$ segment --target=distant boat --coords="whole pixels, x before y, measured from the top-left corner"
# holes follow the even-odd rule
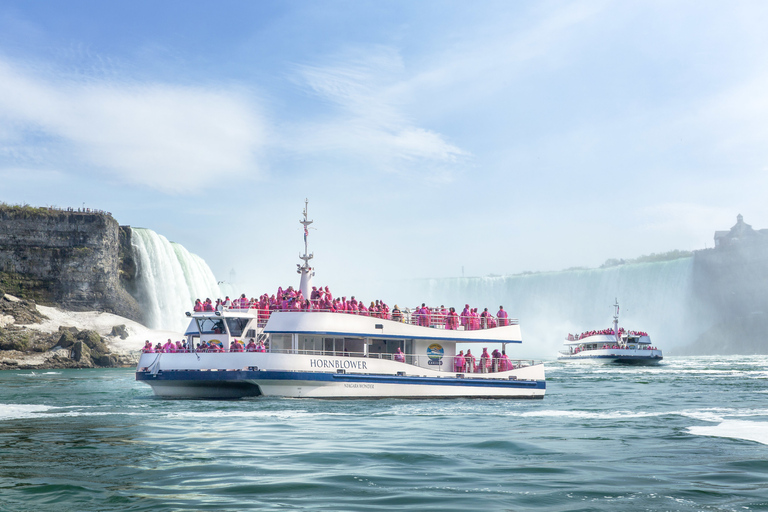
[[[614,304],[615,310],[613,328],[595,331],[590,331],[577,335],[569,334],[564,343],[565,349],[561,350],[558,356],[558,361],[594,361],[610,363],[617,363],[647,365],[656,364],[663,359],[662,351],[652,346],[649,335],[642,331],[627,331],[618,327],[619,311],[618,299]]]

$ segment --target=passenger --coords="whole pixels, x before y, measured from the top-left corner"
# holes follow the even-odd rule
[[[163,348],[162,344],[158,342],[155,346],[154,350],[155,350],[156,353],[161,353],[163,352]]]
[[[429,326],[429,310],[423,302],[422,305],[417,311],[418,325],[423,326]]]
[[[514,367],[511,361],[507,355],[506,356],[505,350],[502,350],[500,361],[500,371],[506,371],[514,369]]]
[[[491,355],[492,355],[492,360],[491,371],[494,373],[498,372],[499,370],[501,354],[498,349],[494,349]]]
[[[249,352],[256,352],[257,348],[257,346],[254,339],[252,337],[249,341],[248,345],[246,347],[246,351]]]
[[[464,356],[463,350],[461,350],[459,354],[455,357],[454,364],[454,372],[464,373],[466,369],[466,360]]]
[[[145,353],[154,353],[155,351],[150,341],[148,340],[146,340],[145,344],[142,350]]]
[[[489,314],[487,308],[484,308],[484,310],[480,315],[480,328],[483,329],[487,329],[488,327],[488,318]]]
[[[476,359],[471,353],[471,349],[468,349],[465,357],[466,365],[466,371],[467,373],[471,373],[475,372],[476,368]]]
[[[448,314],[446,318],[446,329],[451,330],[457,330],[459,325],[459,318],[456,312],[454,307],[451,307]]]
[[[210,298],[207,298],[204,303],[203,306],[203,311],[214,311],[214,308]]]
[[[397,305],[395,305],[392,311],[392,320],[399,322],[402,322],[402,313]]]
[[[398,362],[405,362],[405,358],[404,355],[401,350],[400,347],[397,347],[396,352],[394,355],[394,360]]]
[[[216,299],[215,310],[218,311],[223,311],[224,309],[223,303],[222,303],[221,299]]]
[[[200,299],[196,299],[193,310],[195,311],[193,312],[201,312],[205,309],[203,309],[203,305]]]
[[[232,307],[232,303],[229,297],[230,296],[226,296],[224,302],[223,300],[223,305],[225,309],[229,309]]]
[[[266,352],[266,349],[263,341],[259,341],[256,351],[257,352]]]
[[[460,321],[460,325],[464,327],[464,330],[470,330],[470,309],[468,304],[466,304],[464,309],[461,314]]]
[[[480,373],[487,373],[491,366],[491,358],[486,348],[484,347],[480,358],[480,362],[479,369]]]
[[[508,316],[507,312],[503,310],[503,306],[499,306],[500,308],[496,316],[497,316],[498,320],[498,325],[501,326],[505,326],[509,325]],[[569,334],[569,340],[570,338],[571,334],[570,336]]]

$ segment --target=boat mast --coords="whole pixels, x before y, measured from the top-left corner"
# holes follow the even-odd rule
[[[303,211],[304,219],[300,221],[304,229],[304,242],[305,248],[303,256],[300,253],[299,258],[305,263],[302,265],[297,264],[297,272],[301,275],[299,288],[306,300],[310,300],[311,279],[314,273],[308,263],[313,257],[313,253],[308,254],[308,245],[307,241],[308,235],[308,226],[314,222],[307,219],[308,211],[308,199],[305,199],[305,207]]]
[[[616,297],[614,306],[615,310],[613,326],[617,343],[617,344],[621,344],[621,337],[619,331],[618,323],[619,315],[619,303]]]

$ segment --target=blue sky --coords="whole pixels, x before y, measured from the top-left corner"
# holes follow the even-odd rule
[[[318,230],[311,232],[318,283],[346,290],[373,275],[413,278],[475,276],[598,266],[607,259],[712,246],[713,231],[731,227],[738,212],[756,228],[768,228],[768,3],[680,1],[563,2],[337,1],[315,2],[197,2],[5,1],[0,4],[0,200],[12,204],[86,206],[110,211],[121,224],[150,228],[203,257],[221,280],[232,270],[251,294],[296,282],[294,266],[303,247],[299,221],[305,197]]]

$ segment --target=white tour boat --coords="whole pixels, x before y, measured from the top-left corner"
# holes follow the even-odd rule
[[[501,365],[495,360],[488,373],[475,373],[462,354],[464,347],[483,347],[490,343],[503,345],[521,343],[521,330],[517,320],[504,319],[501,326],[476,330],[448,329],[433,320],[429,326],[417,325],[416,315],[405,314],[399,319],[317,310],[271,311],[227,308],[217,311],[189,312],[190,322],[186,331],[187,345],[193,350],[168,353],[142,353],[136,370],[136,379],[151,386],[157,396],[172,398],[237,398],[255,396],[327,398],[434,397],[543,398],[546,386],[543,364],[505,359]],[[298,270],[301,275],[300,288],[304,297],[310,297],[311,279],[314,273],[308,263],[313,256],[307,253],[306,228],[310,223],[305,205],[303,224],[305,228],[305,252]],[[201,352],[195,348],[205,342],[228,347],[233,340],[256,340],[261,351],[235,351]],[[476,349],[476,362],[481,363],[480,350]]]
[[[662,351],[651,346],[651,340],[647,333],[636,331],[627,331],[618,327],[619,307],[617,299],[614,305],[615,309],[613,328],[599,331],[592,331],[577,335],[569,334],[564,343],[565,349],[561,350],[558,356],[559,361],[595,361],[612,363],[649,364],[655,364],[663,360]]]

